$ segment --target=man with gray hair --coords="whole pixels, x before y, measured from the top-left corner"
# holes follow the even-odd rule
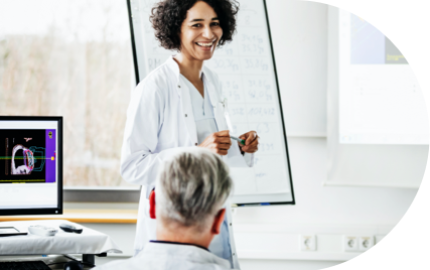
[[[180,153],[164,163],[159,173],[156,186],[156,196],[153,191],[149,199],[150,203],[149,213],[151,218],[156,218],[156,232],[157,240],[147,244],[144,249],[135,257],[128,260],[111,262],[96,269],[189,269],[230,269],[230,262],[209,252],[208,248],[214,236],[220,233],[226,211],[223,206],[232,189],[232,181],[229,174],[228,166],[222,161],[221,157],[203,148],[193,148]]]

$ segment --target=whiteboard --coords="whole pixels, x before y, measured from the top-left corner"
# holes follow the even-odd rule
[[[261,0],[241,0],[237,22],[237,31],[231,42],[216,50],[212,59],[204,64],[217,74],[221,80],[223,94],[227,99],[229,112],[232,124],[231,134],[237,136],[254,129],[260,135],[259,151],[255,154],[255,162],[253,168],[231,168],[231,174],[234,181],[234,191],[231,199],[232,203],[248,205],[291,204],[295,203],[281,101],[276,72],[265,1]],[[128,0],[131,19],[132,42],[135,59],[135,67],[137,82],[141,81],[147,74],[166,61],[174,52],[160,47],[156,39],[149,20],[150,12],[156,0]]]

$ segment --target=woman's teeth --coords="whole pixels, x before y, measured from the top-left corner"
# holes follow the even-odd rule
[[[213,42],[207,43],[203,43],[197,42],[196,44],[200,46],[207,47],[211,47],[213,44]]]

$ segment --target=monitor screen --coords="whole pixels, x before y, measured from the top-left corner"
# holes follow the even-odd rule
[[[0,116],[0,215],[39,214],[58,214],[62,213],[62,121],[62,117],[12,117]]]

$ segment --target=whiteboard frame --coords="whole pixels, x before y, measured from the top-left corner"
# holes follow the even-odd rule
[[[140,23],[139,7],[135,0],[127,0],[128,11],[131,37],[131,42],[133,57],[133,65],[135,73],[136,85],[144,78],[146,73],[143,54],[143,30]],[[284,119],[282,105],[281,97],[274,53],[267,8],[266,0],[260,0],[263,1],[265,18],[267,27],[273,67],[276,84],[276,88],[278,95],[279,108],[282,125],[282,130],[284,139],[289,178],[290,180],[291,201],[260,202],[256,201],[251,203],[241,203],[234,199],[235,203],[234,206],[259,206],[282,205],[288,204],[295,205],[295,199],[289,155],[288,149],[287,138]],[[141,59],[140,64],[139,59]]]

